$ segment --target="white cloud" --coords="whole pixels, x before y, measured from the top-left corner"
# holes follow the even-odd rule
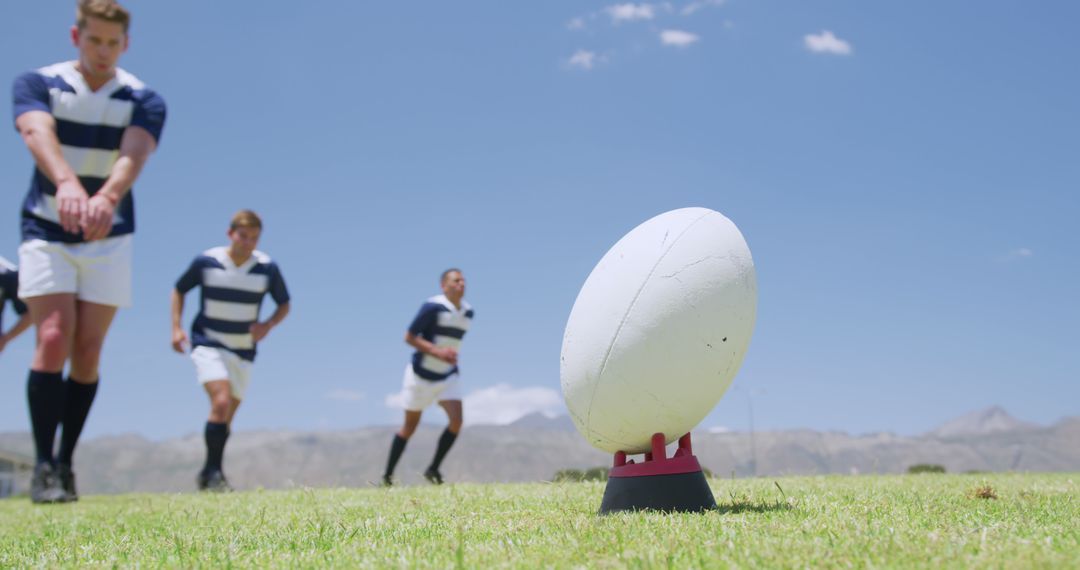
[[[825,30],[818,34],[807,34],[804,38],[804,44],[806,48],[815,53],[839,55],[850,55],[853,51],[849,42],[839,39],[831,31]]]
[[[580,30],[585,28],[586,24],[584,18],[580,17],[576,17],[567,22],[566,28],[570,30]]]
[[[692,44],[700,41],[700,36],[689,32],[678,30],[668,30],[663,30],[660,34],[661,42],[665,45],[673,46],[683,48],[687,47]]]
[[[490,387],[473,391],[463,398],[465,423],[471,425],[483,424],[506,425],[532,413],[540,413],[548,417],[554,417],[567,413],[561,396],[556,390],[540,387],[530,387],[516,388],[504,383],[500,383]],[[400,392],[385,395],[384,403],[387,408],[402,409],[404,405],[404,395]]]
[[[655,10],[653,4],[637,4],[627,3],[608,6],[604,10],[608,13],[611,18],[613,23],[617,24],[625,21],[650,20],[655,17]]]
[[[713,426],[708,428],[708,433],[714,434],[718,434],[731,433],[733,430],[725,426],[716,425],[718,426]]]
[[[1025,247],[1015,248],[1007,252],[998,259],[1004,262],[1010,262],[1032,257],[1034,254],[1033,250]]]
[[[528,387],[516,388],[504,382],[490,387],[474,391],[465,397],[463,403],[466,424],[488,424],[505,425],[513,422],[529,414],[539,412],[551,418],[566,412],[562,397],[557,390],[541,387]]]
[[[567,65],[572,68],[578,68],[584,70],[590,70],[599,63],[603,63],[606,59],[594,52],[582,49],[580,49],[567,60]]]
[[[705,8],[713,6],[719,6],[725,3],[725,0],[697,0],[689,3],[680,10],[680,13],[685,16],[691,15]]]
[[[325,398],[338,401],[354,402],[361,401],[365,398],[365,394],[359,391],[343,389],[335,389],[324,394]]]

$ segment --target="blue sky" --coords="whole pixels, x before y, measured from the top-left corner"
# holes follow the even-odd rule
[[[1080,108],[1079,39],[1072,29],[1080,8],[1069,2],[959,2],[757,1],[642,3],[546,1],[258,3],[133,1],[132,46],[120,64],[163,94],[170,107],[162,144],[137,184],[135,307],[121,313],[106,344],[100,393],[86,428],[87,435],[133,432],[158,438],[200,431],[208,407],[189,361],[169,349],[168,295],[173,282],[197,252],[224,243],[228,217],[239,208],[255,208],[267,222],[261,248],[279,261],[293,296],[293,313],[264,343],[234,429],[340,429],[398,423],[400,412],[387,406],[409,354],[403,330],[446,266],[464,268],[477,317],[462,350],[467,422],[504,422],[527,410],[560,411],[558,359],[563,329],[578,290],[595,263],[623,234],[653,215],[679,207],[704,206],[723,212],[741,228],[755,257],[759,286],[758,323],[742,371],[703,427],[747,428],[751,400],[756,428],[923,432],[961,413],[999,403],[1019,418],[1045,423],[1080,413],[1080,252]],[[75,56],[67,38],[74,2],[19,2],[6,7],[0,78]],[[0,139],[0,186],[9,221],[0,225],[0,254],[15,259],[18,213],[33,164],[15,131]],[[26,431],[25,376],[33,341],[27,333],[0,356],[0,431]],[[441,423],[441,410],[424,417]]]

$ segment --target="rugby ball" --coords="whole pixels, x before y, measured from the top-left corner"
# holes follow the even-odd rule
[[[684,208],[663,213],[634,228],[606,253],[587,278],[570,313],[562,344],[560,370],[562,391],[573,423],[593,446],[609,452],[643,453],[649,450],[652,434],[664,433],[669,444],[691,430],[711,411],[730,385],[743,360],[755,324],[757,296],[756,275],[749,248],[737,227],[721,213],[705,208]]]

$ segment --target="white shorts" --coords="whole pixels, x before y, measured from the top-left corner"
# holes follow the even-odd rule
[[[195,365],[198,382],[202,385],[212,381],[229,380],[232,396],[238,400],[242,400],[250,381],[252,362],[243,359],[230,351],[215,347],[197,346],[191,351],[190,356]]]
[[[405,369],[402,392],[403,406],[406,411],[420,411],[433,403],[450,400],[461,400],[459,381],[459,374],[455,373],[445,380],[439,381],[431,381],[418,377],[413,370],[411,363]]]
[[[51,242],[39,239],[24,241],[19,248],[19,298],[27,298],[60,293],[75,293],[77,299],[98,304],[120,307],[131,307],[132,287],[132,266],[133,234],[128,234],[85,243],[73,243]]]

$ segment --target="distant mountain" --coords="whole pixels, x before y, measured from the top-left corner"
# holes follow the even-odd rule
[[[945,423],[925,435],[941,438],[949,438],[986,435],[996,433],[1036,429],[1040,427],[1036,424],[1022,421],[1012,417],[1001,407],[996,406],[972,412]]]
[[[793,431],[712,433],[704,429],[693,433],[693,448],[701,463],[719,476],[772,476],[794,474],[840,474],[901,473],[916,463],[940,464],[950,472],[979,471],[1080,471],[1080,417],[1068,417],[1047,428],[1009,418],[1003,411],[986,410],[978,421],[959,418],[923,436],[908,437],[887,433],[854,435],[838,432]],[[232,484],[241,489],[372,485],[381,476],[394,427],[374,427],[339,432],[237,432],[228,443],[225,465]],[[611,465],[611,456],[589,446],[567,417],[527,416],[508,426],[468,426],[445,461],[442,471],[450,482],[516,482],[549,480],[557,470]],[[82,443],[76,455],[76,468],[82,493],[190,492],[204,457],[202,435],[194,435],[157,442],[134,435],[99,437]],[[409,443],[396,473],[404,484],[422,484],[421,473],[431,458],[442,427],[422,426]],[[31,436],[25,433],[0,433],[0,450],[32,456]],[[19,488],[26,490],[25,473]]]
[[[568,431],[572,432],[577,429],[568,415],[559,415],[554,417],[550,417],[538,412],[529,414],[510,424],[511,427],[519,428],[545,430],[558,431]]]

